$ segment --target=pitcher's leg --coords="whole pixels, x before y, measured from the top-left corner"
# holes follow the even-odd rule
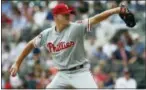
[[[69,82],[66,80],[68,80],[66,75],[65,77],[61,72],[58,72],[50,84],[48,84],[46,88],[49,89],[54,89],[52,88],[56,89],[55,88],[63,89],[69,86]]]
[[[76,88],[98,88],[96,83],[95,82],[91,73],[89,72],[91,71],[86,71],[82,72],[79,72],[73,75],[72,76],[72,85]]]

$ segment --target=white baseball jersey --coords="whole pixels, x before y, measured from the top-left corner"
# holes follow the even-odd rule
[[[117,79],[115,84],[115,88],[119,88],[117,89],[122,88],[126,89],[130,88],[134,89],[135,88],[136,90],[137,85],[136,81],[132,78],[131,78],[128,80],[127,81],[125,77],[121,77]]]
[[[88,32],[86,31],[90,31],[89,21],[87,20],[82,20],[84,21],[79,21],[74,23],[72,22],[61,32],[56,32],[55,27],[55,26],[50,27],[52,28],[47,29],[42,32],[36,37],[34,41],[34,45],[35,47],[39,47],[43,46],[47,48],[49,52],[51,52],[53,56],[53,60],[55,65],[59,68],[57,69],[70,69],[70,68],[78,66],[78,65],[84,64],[84,66],[84,68],[79,69],[71,71],[61,71],[57,73],[51,83],[46,86],[46,88],[70,88],[68,87],[77,88],[97,88],[97,86],[89,70],[89,64],[85,64],[84,63],[88,62],[87,58],[86,60],[84,45],[84,35]],[[84,82],[85,81],[87,82]]]
[[[85,63],[89,61],[86,59],[84,45],[84,35],[88,32],[86,31],[90,31],[89,20],[90,19],[85,19],[87,20],[83,20],[75,22],[70,22],[70,23],[62,32],[58,32],[55,30],[55,26],[51,26],[53,27],[47,29],[43,31],[36,37],[34,41],[34,45],[35,47],[39,47],[43,46],[47,48],[48,51],[52,53],[52,55],[54,63],[58,68],[59,69],[69,69],[71,68]]]

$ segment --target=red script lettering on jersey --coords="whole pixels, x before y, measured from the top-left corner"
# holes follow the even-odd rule
[[[49,47],[50,52],[56,52],[70,47],[74,46],[75,43],[72,41],[68,42],[67,43],[65,42],[59,42],[56,47],[53,43],[49,42],[47,45],[48,49]]]

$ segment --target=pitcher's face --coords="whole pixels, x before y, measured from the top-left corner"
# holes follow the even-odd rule
[[[59,14],[55,16],[55,18],[57,21],[57,22],[68,25],[70,21],[70,14]]]

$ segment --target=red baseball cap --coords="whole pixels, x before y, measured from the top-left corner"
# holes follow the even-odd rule
[[[61,4],[56,5],[53,9],[52,11],[53,15],[62,14],[70,14],[72,10],[65,4],[63,3],[59,3]]]

